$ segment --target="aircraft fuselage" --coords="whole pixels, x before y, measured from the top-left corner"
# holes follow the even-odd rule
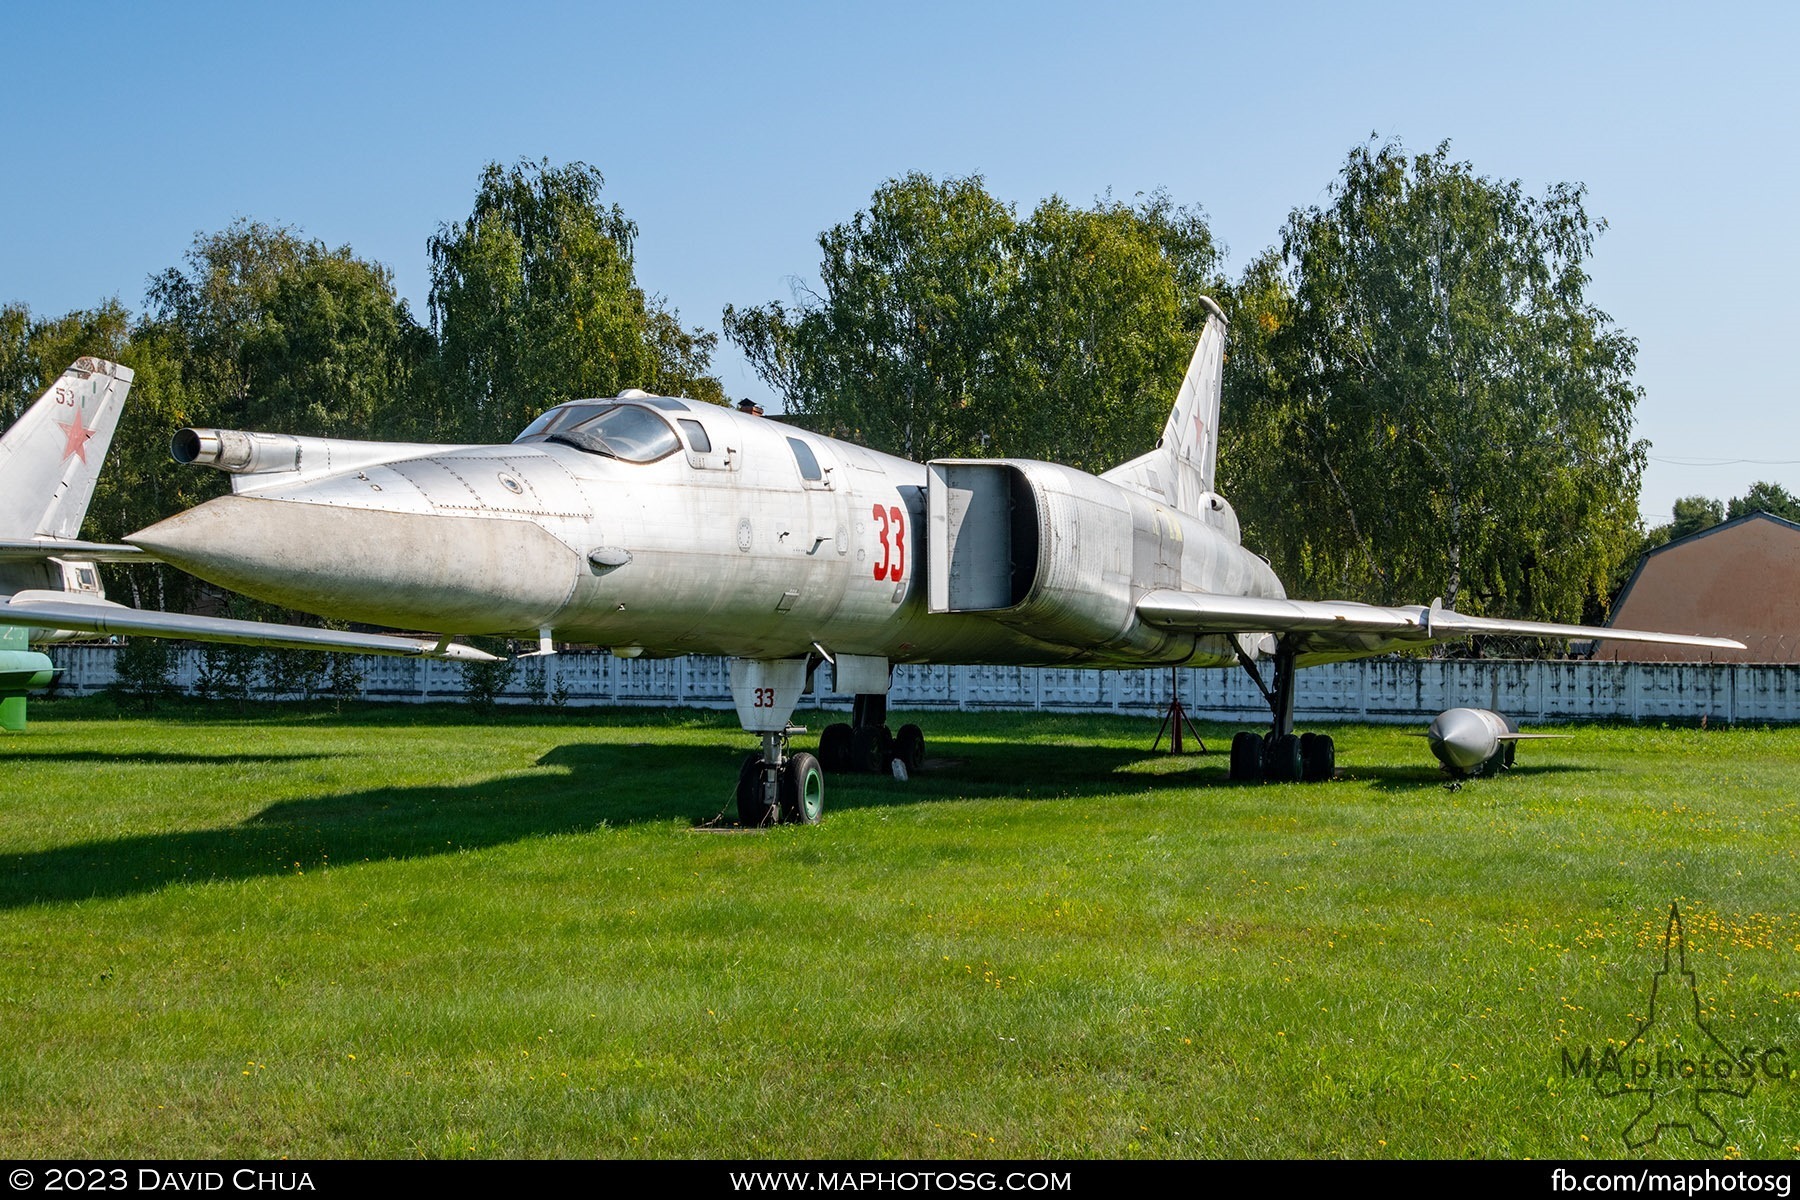
[[[590,402],[640,406],[678,435],[672,448],[652,461],[627,461],[558,441],[528,440],[497,446],[453,447],[321,474],[317,465],[335,444],[294,438],[293,470],[238,475],[238,492],[172,518],[132,539],[177,565],[223,586],[323,616],[440,632],[504,634],[608,645],[628,654],[704,653],[763,660],[805,657],[813,648],[902,662],[945,661],[1017,664],[1232,665],[1230,638],[1165,632],[1138,622],[1136,599],[1154,586],[1280,597],[1274,572],[1237,543],[1234,524],[1208,522],[1101,478],[1053,464],[1005,460],[1026,511],[1018,519],[1019,594],[991,611],[931,611],[925,579],[930,545],[926,466],[715,405],[648,399]]]

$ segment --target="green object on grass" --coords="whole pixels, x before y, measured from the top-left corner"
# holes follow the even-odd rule
[[[24,627],[0,626],[0,729],[23,732],[27,723],[26,692],[31,689],[46,687],[54,680],[57,670],[46,655],[28,649],[28,633]]]

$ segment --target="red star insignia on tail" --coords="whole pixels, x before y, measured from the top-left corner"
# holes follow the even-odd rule
[[[65,461],[72,456],[80,457],[85,464],[85,444],[94,434],[95,430],[84,426],[81,415],[78,410],[70,422],[56,422],[67,434],[63,457]]]

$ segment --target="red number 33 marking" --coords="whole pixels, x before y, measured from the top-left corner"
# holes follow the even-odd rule
[[[878,581],[891,579],[897,583],[904,578],[906,529],[903,511],[897,507],[887,507],[877,504],[872,509],[872,518],[880,523],[879,539],[882,554],[881,560],[873,566],[873,578]]]
[[[775,688],[755,688],[754,693],[753,707],[760,708],[773,708],[775,701]]]

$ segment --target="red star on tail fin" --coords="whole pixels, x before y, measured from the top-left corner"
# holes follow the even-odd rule
[[[56,421],[57,425],[65,430],[68,436],[62,456],[65,461],[72,456],[78,456],[85,463],[85,444],[96,433],[93,428],[85,427],[82,421],[81,413],[77,411],[70,422]]]

